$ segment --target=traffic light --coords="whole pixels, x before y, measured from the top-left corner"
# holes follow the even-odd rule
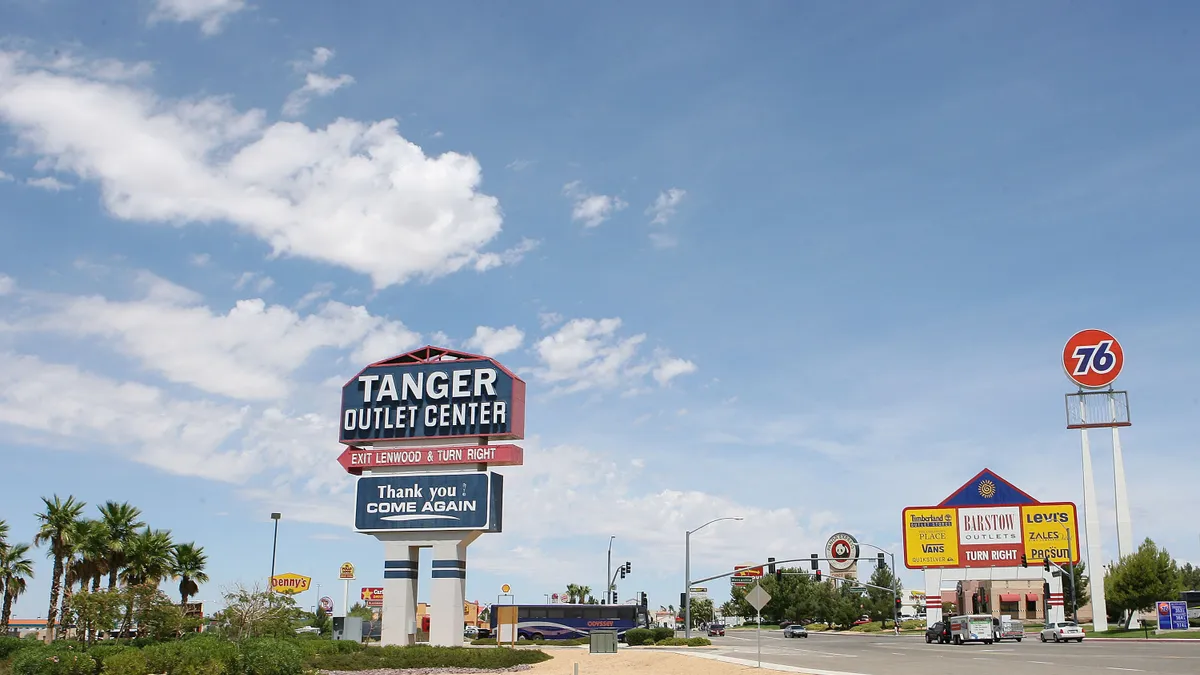
[[[883,553],[877,553],[877,569],[881,569],[887,567],[885,562]]]
[[[1023,553],[1021,557],[1021,565],[1024,569],[1028,567],[1028,560],[1027,555]]]
[[[644,592],[640,592],[639,597],[639,605],[643,607],[648,607],[647,598],[647,594]]]
[[[1048,557],[1046,557],[1043,562],[1043,566],[1045,571],[1049,572],[1050,570],[1050,561]]]
[[[626,568],[623,566],[619,568],[619,577],[623,580],[626,576]]]
[[[616,592],[615,590],[611,592],[611,600],[610,604],[617,604],[618,602],[618,597],[617,590]]]
[[[626,574],[631,573],[631,564],[628,560],[625,564],[625,570]]]
[[[821,582],[822,580],[822,574],[821,570],[817,569],[815,573],[815,578],[817,582]]]
[[[898,611],[901,608],[902,604],[902,600],[898,595],[895,599],[895,606]]]
[[[768,563],[768,570],[770,574],[776,574],[776,567],[775,562],[776,558],[772,557],[768,557],[767,561]]]
[[[817,554],[811,554],[811,569],[815,571],[819,571],[818,556]]]

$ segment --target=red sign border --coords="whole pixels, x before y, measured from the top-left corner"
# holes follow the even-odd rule
[[[1124,353],[1123,346],[1117,338],[1106,330],[1095,328],[1089,328],[1078,331],[1069,337],[1063,346],[1062,351],[1061,363],[1068,378],[1075,385],[1083,388],[1096,390],[1105,389],[1113,385],[1123,371],[1124,365]],[[1072,365],[1073,358],[1068,356],[1067,351],[1069,345],[1082,334],[1091,332],[1099,333],[1106,337],[1101,339],[1111,339],[1114,347],[1113,351],[1117,362],[1107,381],[1101,384],[1085,384],[1079,381],[1073,373]]]
[[[523,466],[523,448],[513,444],[477,444],[475,445],[374,448],[363,448],[356,446],[347,446],[338,458],[338,462],[350,475],[361,475],[365,469],[386,468],[417,468],[437,466],[457,466],[483,464],[489,466]],[[427,452],[437,450],[469,449],[487,448],[495,449],[498,459],[486,462],[469,460],[444,462],[422,462],[402,464],[375,463],[365,464],[356,464],[350,461],[354,453],[371,453],[395,451],[399,452],[404,451]]]

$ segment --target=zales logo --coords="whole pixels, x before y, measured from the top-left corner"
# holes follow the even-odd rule
[[[932,553],[945,553],[945,544],[922,544],[922,552],[927,554]]]

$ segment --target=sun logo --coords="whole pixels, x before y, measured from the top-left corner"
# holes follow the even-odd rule
[[[991,480],[984,480],[979,483],[978,490],[981,497],[988,499],[994,498],[997,492],[996,486]]]

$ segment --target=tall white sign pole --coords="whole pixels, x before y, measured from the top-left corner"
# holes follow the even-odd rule
[[[1131,519],[1122,452],[1118,427],[1113,426],[1112,431],[1115,491],[1115,505],[1117,520],[1118,554],[1121,558],[1134,553],[1135,549],[1133,540]],[[1109,400],[1111,419],[1116,420],[1116,404],[1115,399],[1110,393]]]
[[[1094,631],[1101,632],[1108,630],[1104,585],[1107,570],[1103,564],[1099,516],[1088,435],[1088,431],[1085,427],[1081,432],[1083,481],[1085,508],[1085,526],[1087,535],[1089,576],[1091,580],[1090,587],[1092,598]],[[1080,419],[1086,422],[1085,403],[1080,401]]]
[[[349,606],[348,602],[349,592],[349,579],[344,579],[344,586],[343,603],[342,607],[343,611],[342,616],[347,618],[349,615]]]

